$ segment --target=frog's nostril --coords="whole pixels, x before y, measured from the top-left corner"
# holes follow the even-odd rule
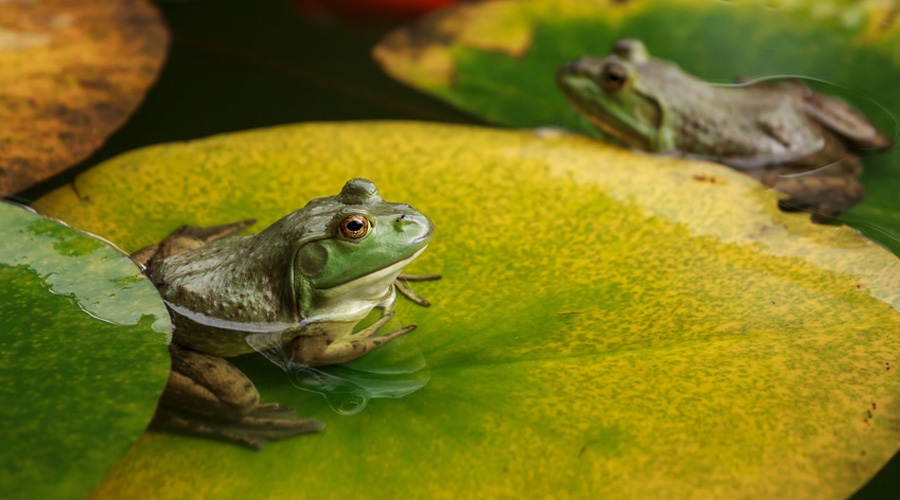
[[[409,219],[405,214],[404,215],[400,215],[396,220],[396,222],[401,223],[404,221]]]
[[[594,59],[583,57],[572,61],[565,65],[562,71],[566,74],[592,78],[600,72],[600,66]]]
[[[584,75],[589,72],[587,67],[583,60],[584,59],[577,59],[572,61],[568,64],[566,68],[569,73],[579,75]]]

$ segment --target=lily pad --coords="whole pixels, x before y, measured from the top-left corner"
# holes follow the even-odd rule
[[[641,38],[655,57],[675,61],[687,72],[711,82],[732,83],[737,79],[799,75],[823,92],[839,95],[865,111],[880,129],[897,138],[900,97],[895,86],[900,76],[899,28],[896,2],[866,1],[861,2],[788,0],[767,2],[732,2],[717,0],[637,0],[625,2],[598,2],[594,0],[536,0],[527,2],[495,0],[456,6],[429,15],[388,35],[374,50],[374,56],[391,76],[492,122],[513,127],[557,126],[598,137],[598,132],[568,104],[555,85],[555,72],[561,65],[583,55],[606,55],[615,40],[625,37]],[[866,200],[839,218],[900,254],[900,210],[895,197],[900,188],[900,149],[892,153],[867,155],[862,180],[868,191]]]
[[[101,241],[22,208],[0,202],[0,396],[0,419],[4,424],[4,442],[0,455],[0,490],[7,499],[78,498],[88,493],[148,425],[167,377],[169,365],[167,346],[171,328],[167,312],[153,285],[143,277],[130,260]]]
[[[160,70],[168,45],[168,33],[156,8],[146,0],[51,0],[31,1],[5,0],[0,11],[0,146],[0,196],[16,193],[59,172],[85,158],[101,146],[106,138],[122,125],[139,104]]]
[[[347,179],[362,176],[376,182],[386,200],[410,203],[434,220],[436,238],[408,272],[443,274],[444,280],[416,286],[434,305],[427,309],[398,300],[396,324],[418,324],[417,331],[378,349],[372,357],[411,348],[421,352],[431,371],[427,385],[402,398],[374,400],[353,416],[332,411],[323,397],[293,388],[286,374],[258,355],[238,360],[268,400],[293,405],[300,413],[329,423],[324,433],[276,443],[257,453],[219,442],[148,432],[98,487],[91,498],[333,498],[365,492],[375,498],[426,497],[623,497],[746,497],[843,498],[865,483],[900,446],[900,261],[849,228],[811,225],[802,215],[777,212],[774,195],[742,175],[718,165],[634,154],[584,137],[419,123],[299,124],[142,149],[111,159],[37,202],[37,207],[132,250],[156,241],[181,224],[214,224],[256,217],[259,230],[313,198],[336,193]]]

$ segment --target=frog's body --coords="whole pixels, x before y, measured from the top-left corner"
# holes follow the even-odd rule
[[[347,183],[340,195],[315,200],[256,235],[235,236],[253,221],[206,228],[183,226],[159,244],[142,249],[132,256],[159,290],[173,314],[175,328],[172,348],[173,370],[154,421],[156,426],[226,438],[256,447],[269,440],[321,429],[320,423],[297,419],[289,408],[278,405],[259,405],[257,391],[250,381],[222,358],[253,352],[259,345],[250,340],[261,333],[268,339],[264,347],[285,347],[294,362],[311,366],[346,362],[414,329],[413,325],[382,336],[373,336],[390,317],[397,288],[424,306],[429,304],[396,281],[402,270],[426,248],[434,228],[427,218],[407,205],[384,202],[371,182],[358,178]],[[353,327],[375,307],[385,308],[386,314],[373,325],[354,334]],[[402,275],[406,279],[434,279],[438,277]]]
[[[815,219],[827,219],[849,208],[863,198],[864,190],[857,180],[863,166],[852,149],[887,149],[893,142],[878,130],[859,112],[840,100],[818,94],[799,82],[761,83],[737,87],[712,85],[685,73],[675,64],[650,57],[642,43],[634,39],[624,39],[615,43],[607,57],[582,57],[560,68],[557,77],[558,84],[572,104],[600,130],[628,146],[648,151],[683,155],[719,162],[745,172],[790,195],[781,205],[783,209],[813,209]]]

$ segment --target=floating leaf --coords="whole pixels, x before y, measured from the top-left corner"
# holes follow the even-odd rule
[[[0,203],[0,408],[4,444],[0,453],[0,490],[7,499],[78,498],[88,493],[140,434],[150,420],[167,377],[169,365],[167,345],[171,329],[168,314],[154,287],[127,258],[98,240],[14,205]]]
[[[555,72],[561,65],[583,55],[607,55],[613,42],[626,36],[643,39],[652,56],[677,62],[684,70],[707,81],[731,83],[737,78],[799,75],[823,81],[811,83],[824,92],[844,97],[864,110],[880,128],[897,137],[896,117],[900,115],[900,97],[895,88],[900,75],[900,27],[897,2],[869,1],[860,2],[787,0],[771,2],[729,2],[718,0],[636,0],[625,2],[602,2],[594,0],[535,0],[527,2],[495,0],[456,6],[429,15],[388,35],[374,50],[374,56],[391,76],[493,122],[514,127],[558,126],[596,136],[596,130],[570,106],[555,85]],[[839,218],[900,254],[900,212],[895,196],[900,189],[900,149],[892,153],[867,156],[862,181],[869,192],[865,201]]]
[[[335,194],[350,177],[367,177],[377,184],[386,200],[408,202],[434,220],[436,238],[408,272],[443,274],[444,280],[416,286],[434,305],[426,309],[400,299],[394,324],[417,324],[420,328],[359,361],[405,349],[420,349],[431,370],[427,385],[403,398],[374,400],[355,416],[333,413],[321,396],[295,389],[281,370],[257,355],[237,360],[261,389],[263,400],[293,405],[300,413],[329,423],[324,433],[275,443],[258,453],[203,439],[148,432],[96,490],[91,498],[334,498],[365,492],[375,498],[428,497],[551,497],[555,496],[651,498],[660,496],[842,498],[864,484],[900,446],[900,312],[900,261],[848,228],[812,225],[802,215],[777,212],[774,195],[744,176],[719,165],[633,154],[584,137],[416,123],[302,124],[141,149],[106,162],[38,201],[37,206],[132,250],[159,240],[181,224],[209,225],[255,217],[260,230],[315,197]]]
[[[0,146],[0,196],[18,192],[78,162],[100,147],[106,138],[124,123],[155,79],[164,59],[168,41],[168,34],[156,9],[147,0],[54,0],[26,1],[9,0],[0,2]]]

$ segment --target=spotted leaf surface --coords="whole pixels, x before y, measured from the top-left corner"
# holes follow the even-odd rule
[[[171,329],[167,312],[153,285],[144,278],[128,258],[101,241],[17,206],[0,202],[0,414],[3,425],[4,444],[0,452],[0,490],[7,499],[51,498],[76,499],[86,494],[140,435],[152,416],[168,374],[169,363],[167,346]]]
[[[426,309],[400,299],[393,325],[417,324],[419,329],[360,360],[371,368],[403,351],[420,353],[431,373],[423,387],[400,398],[374,400],[354,416],[335,413],[320,395],[296,390],[284,373],[257,354],[236,360],[260,387],[263,400],[291,404],[299,414],[328,423],[323,433],[271,444],[259,453],[204,439],[158,433],[145,433],[90,498],[339,498],[363,491],[374,497],[743,497],[844,498],[865,483],[900,446],[900,312],[900,264],[892,254],[848,228],[813,225],[803,215],[778,213],[774,195],[744,176],[717,165],[634,154],[585,137],[416,123],[302,124],[140,149],[106,162],[35,203],[40,210],[107,238],[129,251],[157,241],[182,224],[213,225],[256,217],[258,231],[313,198],[335,194],[350,177],[370,178],[386,200],[409,203],[434,221],[436,237],[408,272],[443,274],[443,281],[415,285],[434,305]]]

